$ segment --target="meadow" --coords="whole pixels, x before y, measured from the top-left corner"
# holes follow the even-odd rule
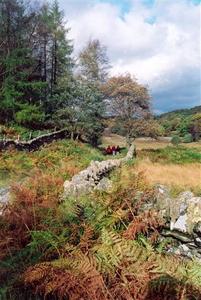
[[[163,184],[168,186],[174,194],[186,190],[191,190],[197,195],[201,195],[201,142],[186,143],[182,143],[177,147],[173,146],[168,140],[156,140],[144,138],[139,138],[135,140],[137,152],[137,158],[133,167],[133,173],[137,170],[144,173],[148,182],[151,184]],[[125,138],[116,134],[110,134],[103,137],[103,146],[112,145],[112,143],[118,144],[122,147],[126,146]]]

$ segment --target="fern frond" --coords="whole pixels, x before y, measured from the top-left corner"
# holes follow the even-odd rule
[[[154,231],[156,230],[163,225],[163,220],[159,217],[157,212],[155,211],[153,211],[149,210],[151,211],[146,211],[142,213],[138,216],[135,216],[133,221],[129,224],[128,229],[125,231],[123,236],[128,239],[135,239],[137,234],[140,233],[147,234],[150,229]]]

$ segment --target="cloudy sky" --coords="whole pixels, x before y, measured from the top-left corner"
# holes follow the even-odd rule
[[[201,36],[200,32],[201,0],[59,0],[60,5],[63,10],[68,21],[68,26],[71,28],[70,35],[74,42],[75,55],[79,52],[89,39],[94,39],[98,38],[108,49],[108,54],[112,67],[111,74],[116,74],[129,72],[135,76],[139,82],[149,86],[153,99],[153,108],[155,112],[163,112],[180,108],[192,107],[196,105],[200,105],[200,87],[201,83],[200,78],[200,40]]]

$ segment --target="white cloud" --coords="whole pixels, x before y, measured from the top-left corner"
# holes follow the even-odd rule
[[[108,47],[108,53],[113,66],[111,73],[113,74],[129,72],[136,76],[140,82],[149,85],[153,93],[154,99],[154,106],[158,109],[169,109],[174,101],[175,107],[199,105],[199,93],[200,75],[199,71],[200,65],[200,7],[184,0],[171,1],[165,0],[156,0],[153,6],[147,7],[142,5],[142,1],[132,0],[132,5],[130,11],[122,17],[118,6],[107,3],[100,3],[88,0],[84,1],[67,1],[61,0],[71,27],[71,35],[74,41],[76,55],[89,39],[97,38]],[[188,98],[183,92],[188,84]],[[146,21],[154,19],[156,21],[152,24]]]

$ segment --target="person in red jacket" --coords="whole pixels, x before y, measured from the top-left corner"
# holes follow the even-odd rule
[[[106,150],[106,153],[109,155],[113,154],[112,153],[112,149],[109,145]]]

